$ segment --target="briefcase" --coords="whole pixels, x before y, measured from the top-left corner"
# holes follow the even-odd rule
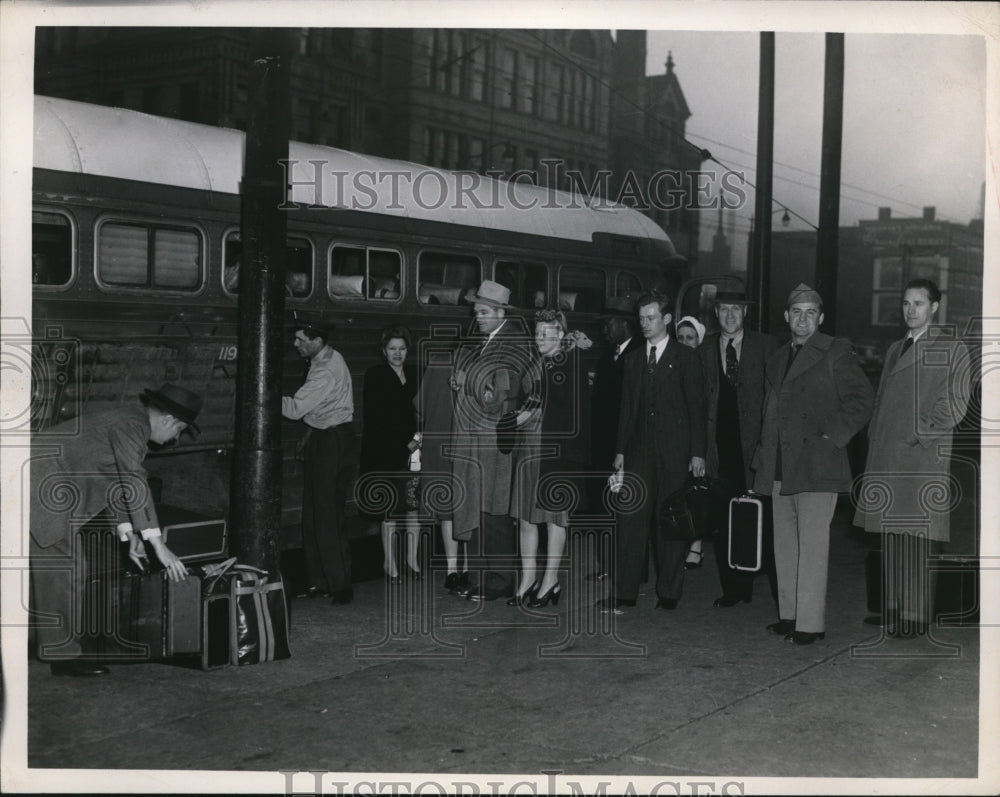
[[[228,531],[225,519],[220,517],[205,515],[171,505],[163,504],[156,507],[162,531],[162,540],[179,559],[187,565],[226,559],[228,551]]]
[[[764,510],[762,498],[748,493],[732,498],[729,503],[729,511],[727,557],[729,566],[737,570],[755,572],[760,570],[762,562]]]

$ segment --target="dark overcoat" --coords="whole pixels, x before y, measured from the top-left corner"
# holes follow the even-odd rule
[[[131,406],[82,415],[75,421],[79,428],[79,433],[68,433],[69,424],[61,424],[35,436],[32,442],[30,533],[39,547],[48,547],[59,541],[69,541],[82,524],[110,507],[118,523],[130,521],[136,531],[159,527],[152,496],[143,462],[147,454],[151,429],[147,409],[137,402]]]
[[[417,429],[417,419],[414,401],[418,389],[416,368],[408,363],[402,364],[406,383],[402,382],[389,364],[383,361],[365,372],[363,402],[363,423],[360,462],[360,472],[364,474],[375,471],[406,471],[410,452],[408,445]]]
[[[805,342],[786,375],[785,371],[791,350],[791,342],[784,344],[767,360],[766,371],[767,389],[761,437],[752,465],[755,491],[770,495],[773,486],[778,447],[781,446],[781,495],[805,492],[847,492],[851,486],[851,473],[846,447],[855,434],[863,428],[871,416],[873,401],[873,390],[848,341],[817,332]]]
[[[504,413],[515,410],[520,404],[522,379],[530,363],[529,339],[518,319],[508,318],[485,347],[481,338],[458,351],[453,375],[460,386],[457,392],[453,425],[453,472],[457,490],[453,521],[454,537],[467,540],[480,525],[480,514],[507,515],[509,510],[512,478],[512,459],[510,453],[503,453],[497,448],[496,423]]]
[[[655,367],[648,410],[652,415],[652,439],[646,440],[647,421],[641,417],[640,404],[644,374],[647,368],[645,345],[624,356],[625,361],[617,449],[624,456],[625,470],[635,472],[644,466],[640,461],[647,456],[654,456],[659,470],[664,476],[663,488],[669,493],[683,484],[692,457],[705,457],[706,443],[705,399],[700,361],[694,350],[678,342],[671,337]]]
[[[745,485],[753,484],[753,477],[750,465],[760,438],[766,384],[765,379],[766,362],[778,347],[777,341],[773,336],[744,329],[736,389],[739,414],[740,441],[745,473]],[[706,469],[708,475],[716,478],[719,474],[719,454],[716,440],[717,435],[720,369],[720,334],[716,332],[708,334],[696,350],[701,361],[707,404],[707,446]]]
[[[610,470],[616,451],[618,424],[620,409],[625,356],[634,349],[643,347],[644,339],[639,335],[633,335],[621,356],[615,361],[614,356],[615,346],[603,353],[596,368],[591,396],[591,464],[596,468]]]
[[[905,354],[901,354],[903,341],[897,341],[890,346],[876,396],[874,412],[869,428],[869,453],[861,488],[856,493],[858,508],[853,522],[871,532],[913,533],[922,531],[932,540],[946,541],[950,539],[949,512],[954,495],[949,478],[949,459],[953,430],[963,417],[968,406],[970,383],[970,358],[966,346],[960,341],[935,335],[933,328],[917,340]]]

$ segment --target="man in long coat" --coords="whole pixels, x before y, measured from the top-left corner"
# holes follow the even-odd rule
[[[84,660],[80,642],[86,563],[78,533],[80,526],[109,509],[114,513],[119,537],[129,542],[129,556],[139,566],[145,568],[144,540],[150,544],[172,581],[184,579],[187,569],[163,541],[144,465],[149,442],[166,445],[193,424],[202,404],[201,396],[169,383],[155,391],[146,389],[139,403],[81,415],[78,434],[69,434],[59,424],[34,437],[31,470],[30,563],[35,610],[43,617],[36,629],[38,658],[49,661],[54,675],[88,676],[106,674],[109,670],[99,663]]]
[[[839,494],[850,490],[852,480],[846,447],[855,434],[865,426],[871,416],[873,391],[848,341],[817,332],[823,320],[822,299],[817,292],[803,282],[790,293],[784,316],[790,327],[791,339],[771,356],[766,365],[767,390],[761,440],[752,465],[755,474],[754,491],[772,495],[775,558],[779,597],[779,621],[767,628],[798,644],[810,644],[825,636],[825,603],[828,571],[829,529]]]
[[[719,480],[721,490],[730,498],[744,492],[754,482],[750,464],[761,433],[765,387],[765,363],[778,346],[774,336],[745,329],[744,324],[749,310],[747,296],[741,293],[719,292],[715,298],[715,313],[721,329],[707,335],[697,351],[701,362],[707,402],[707,475]],[[714,537],[715,556],[723,594],[713,603],[716,608],[726,608],[751,600],[754,574],[728,567],[728,530],[723,526]],[[764,555],[769,578],[773,578],[773,541],[768,527]]]
[[[953,431],[967,410],[970,385],[970,356],[964,343],[929,327],[939,307],[941,293],[932,281],[918,278],[905,286],[902,307],[908,335],[890,345],[876,396],[874,413],[869,429],[869,455],[857,502],[854,523],[873,533],[883,534],[883,614],[865,620],[885,625],[889,636],[907,637],[926,632],[934,602],[935,577],[928,567],[928,558],[938,553],[942,542],[950,539],[949,513],[951,506],[949,460]]]
[[[459,541],[470,541],[476,529],[480,529],[482,555],[494,563],[478,581],[471,578],[469,584],[453,592],[474,602],[512,596],[514,589],[514,574],[499,563],[517,560],[517,540],[512,519],[509,515],[512,478],[512,461],[510,449],[498,449],[497,425],[502,416],[519,407],[522,380],[530,361],[527,336],[521,327],[508,317],[510,289],[488,279],[466,297],[473,305],[478,331],[483,336],[459,351],[451,381],[456,398],[452,441],[453,471],[457,492],[453,521],[453,535]]]

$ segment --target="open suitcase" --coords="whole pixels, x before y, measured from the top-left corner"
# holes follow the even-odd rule
[[[743,571],[758,572],[762,565],[764,510],[762,498],[747,493],[731,499],[729,505],[728,539],[727,552],[728,563],[731,568]]]

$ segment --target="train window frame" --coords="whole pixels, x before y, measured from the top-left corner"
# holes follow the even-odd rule
[[[209,237],[206,230],[201,224],[176,220],[141,216],[134,217],[117,215],[100,216],[94,223],[93,257],[93,270],[95,282],[103,292],[112,293],[139,294],[160,296],[169,295],[183,297],[196,297],[204,293],[208,285],[207,274],[207,248]],[[146,228],[148,232],[165,231],[192,232],[199,237],[199,245],[198,284],[196,288],[159,287],[154,285],[134,285],[120,284],[106,281],[101,274],[100,251],[102,230],[109,224],[115,224]]]
[[[310,299],[314,294],[316,285],[316,244],[306,233],[290,232],[286,234],[286,250],[289,240],[302,241],[309,245],[310,257],[310,286],[307,294],[299,295],[292,293],[286,293],[286,301],[304,302]],[[240,227],[230,227],[223,232],[221,240],[222,247],[221,252],[220,284],[224,293],[237,300],[240,291],[229,288],[226,283],[227,253],[228,240],[234,233],[239,234]]]
[[[474,291],[482,284],[484,271],[483,259],[479,256],[465,251],[458,251],[440,247],[422,248],[417,254],[416,263],[416,283],[417,303],[422,307],[462,309],[467,311],[471,304],[465,298],[469,289]],[[421,280],[424,257],[434,255],[474,261],[478,267],[478,275],[471,286],[467,285],[458,286],[452,285],[447,282],[430,282]],[[421,299],[421,286],[430,288],[424,294],[428,300]],[[459,288],[457,295],[453,291],[455,287]],[[434,298],[438,301],[430,302],[429,298]],[[449,300],[454,297],[454,301]]]
[[[598,265],[566,263],[559,265],[557,273],[556,290],[556,308],[565,312],[580,313],[596,315],[602,312],[607,291],[608,281],[608,270]],[[596,290],[594,297],[589,297],[585,308],[577,308],[576,303],[580,289],[567,290],[563,289],[564,276],[568,270],[591,271],[601,276],[603,286]],[[571,293],[575,294],[572,298],[567,295]]]
[[[79,266],[78,248],[79,244],[79,229],[77,221],[73,214],[64,208],[42,204],[32,204],[32,288],[52,292],[65,291],[71,289],[76,282]],[[34,282],[34,257],[36,253],[34,249],[34,227],[36,214],[43,214],[62,217],[67,220],[70,233],[69,250],[69,275],[67,281],[60,283]]]
[[[550,269],[548,263],[534,260],[529,260],[513,257],[498,257],[494,260],[491,272],[493,280],[511,289],[511,304],[530,310],[542,309],[547,308],[550,295],[549,286]],[[540,304],[537,292],[532,302],[526,302],[527,296],[523,294],[531,287],[527,285],[526,268],[542,270],[544,277],[542,281],[544,289]],[[497,273],[499,268],[505,265],[516,266],[518,270],[516,286],[509,286]]]
[[[374,303],[378,305],[398,304],[403,301],[407,289],[406,274],[406,257],[404,251],[400,248],[382,245],[372,245],[357,241],[339,240],[330,243],[327,249],[325,272],[327,297],[332,301]],[[336,248],[363,250],[365,254],[365,272],[362,276],[362,287],[356,295],[334,293],[332,277],[333,258]],[[398,257],[398,278],[399,288],[396,296],[385,296],[371,295],[372,281],[370,277],[371,259],[372,253],[390,253]],[[360,275],[348,275],[356,277]]]
[[[622,269],[617,271],[614,278],[614,289],[611,295],[618,296],[638,296],[644,292],[644,284],[640,277],[632,271]],[[619,283],[619,279],[624,276],[631,278],[638,286],[636,290],[629,289],[628,286],[623,286]]]

